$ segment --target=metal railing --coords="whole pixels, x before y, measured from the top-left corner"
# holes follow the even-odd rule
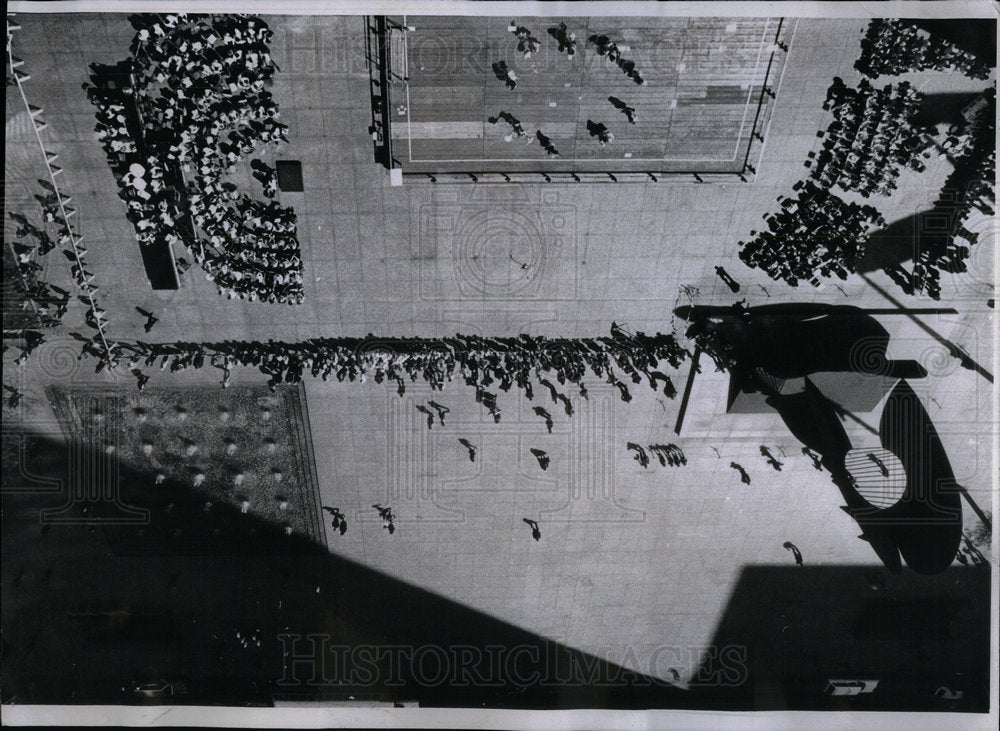
[[[411,182],[450,183],[480,183],[485,184],[539,182],[635,183],[687,181],[697,183],[730,182],[735,178],[743,182],[749,182],[756,177],[759,159],[763,152],[767,122],[767,98],[776,99],[773,76],[778,52],[788,54],[789,44],[782,37],[789,27],[784,18],[779,18],[775,29],[745,152],[737,170],[674,170],[668,169],[630,170],[562,170],[502,171],[479,169],[442,171],[408,170],[393,156],[391,128],[391,87],[393,79],[408,81],[407,58],[403,57],[404,68],[402,73],[393,72],[392,32],[405,34],[409,28],[385,16],[366,16],[366,55],[369,71],[372,122],[369,130],[373,137],[375,160],[387,169],[402,168],[402,174]],[[756,148],[759,158],[752,163],[751,155]]]
[[[391,95],[390,90],[391,80],[391,55],[389,51],[389,35],[390,21],[384,16],[365,16],[366,30],[365,36],[366,52],[366,59],[369,71],[369,82],[371,105],[371,124],[368,131],[372,134],[375,161],[390,170],[397,165],[392,153],[391,128]]]

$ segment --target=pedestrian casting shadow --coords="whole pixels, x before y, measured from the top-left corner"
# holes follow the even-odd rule
[[[642,672],[636,672],[550,640],[340,556],[330,555],[325,547],[226,505],[213,505],[210,518],[196,518],[183,505],[202,506],[206,497],[185,484],[155,484],[154,475],[116,458],[120,503],[149,510],[150,522],[141,525],[39,524],[40,511],[65,503],[67,474],[79,464],[96,464],[97,453],[69,455],[66,445],[29,433],[5,432],[2,526],[4,604],[2,688],[3,702],[128,704],[141,701],[127,689],[138,673],[185,680],[189,693],[152,702],[267,706],[275,700],[415,702],[428,706],[668,708],[725,706],[726,689],[691,693]],[[406,533],[432,529],[402,522],[394,536],[376,535],[388,551],[408,551]],[[336,549],[359,534],[358,522],[353,520],[345,536],[336,536]],[[668,672],[663,658],[647,658],[661,677]],[[171,501],[184,519],[168,518],[164,506]],[[74,517],[90,520],[100,517],[98,508]],[[242,642],[248,636],[262,639],[260,648]]]
[[[743,566],[712,638],[698,676],[710,678],[726,670],[733,681],[740,680],[744,703],[759,710],[986,711],[989,703],[990,570],[981,567],[957,566],[933,577],[913,574],[887,576],[878,566],[794,565],[789,554],[786,565]],[[827,690],[829,679],[880,680],[874,693],[852,696],[831,696]],[[934,694],[942,686],[963,691],[959,702],[950,706]]]

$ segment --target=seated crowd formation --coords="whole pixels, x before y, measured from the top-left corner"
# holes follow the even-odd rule
[[[245,299],[296,304],[303,300],[302,269],[293,210],[271,201],[266,203],[238,192],[226,175],[265,145],[286,141],[286,126],[277,121],[278,105],[266,88],[277,70],[267,48],[272,34],[262,19],[245,15],[220,16],[171,14],[129,16],[137,33],[132,45],[133,58],[114,67],[92,66],[94,72],[87,92],[97,108],[97,131],[119,180],[120,194],[141,245],[185,245],[223,295]],[[276,170],[256,158],[250,164],[268,199],[277,192]]]
[[[865,36],[861,42],[862,52],[854,67],[867,76],[874,79],[881,75],[897,75],[903,73],[928,69],[939,70],[958,69],[972,78],[987,79],[991,69],[974,55],[956,46],[945,39],[922,30],[907,20],[886,18],[873,20],[869,25]]]
[[[885,268],[885,272],[906,294],[925,292],[935,299],[940,296],[940,275],[942,271],[954,273],[966,272],[971,246],[978,242],[979,234],[968,229],[965,224],[974,211],[991,218],[995,212],[995,189],[993,185],[996,147],[995,124],[995,90],[990,90],[983,98],[985,103],[977,115],[950,129],[948,134],[956,136],[950,154],[955,158],[955,167],[942,189],[938,200],[925,218],[930,223],[923,225],[920,248],[914,255],[910,273],[898,265]]]
[[[945,132],[932,123],[935,114],[920,109],[924,97],[907,82],[876,88],[865,78],[853,89],[835,77],[824,105],[835,117],[825,132],[817,133],[825,139],[821,151],[809,154],[810,180],[797,182],[798,200],[779,198],[780,211],[765,216],[769,229],[740,244],[740,257],[748,266],[761,268],[770,276],[794,286],[805,280],[817,287],[821,276],[845,277],[856,270],[872,234],[886,223],[874,207],[847,203],[830,190],[834,187],[868,196],[892,196],[903,168],[921,172],[932,147],[947,156],[954,168],[932,209],[916,214],[912,251],[892,254],[880,268],[906,293],[941,297],[940,272],[962,272],[977,235],[965,228],[968,218],[976,209],[991,216],[995,199],[993,184],[995,164],[995,89],[971,95],[959,112],[952,112]],[[905,20],[874,20],[869,27],[856,68],[871,77],[930,69],[959,69],[973,78],[988,78],[991,66],[980,64],[973,55]]]
[[[900,167],[905,166],[921,172],[925,168],[919,157],[930,146],[925,131],[912,122],[922,97],[906,81],[877,90],[864,78],[856,89],[848,88],[839,77],[835,77],[824,106],[832,111],[834,119],[825,132],[823,148],[816,159],[812,177],[826,187],[837,185],[845,190],[857,191],[867,198],[872,194],[889,195],[895,189]]]
[[[795,287],[801,280],[819,286],[819,276],[828,277],[833,275],[845,280],[847,274],[855,271],[857,263],[863,255],[865,240],[870,233],[884,225],[885,221],[874,207],[847,202],[811,181],[797,184],[798,198],[779,198],[780,211],[766,215],[767,231],[750,231],[755,238],[748,242],[741,242],[740,259],[749,266],[762,269],[775,279],[781,279]]]

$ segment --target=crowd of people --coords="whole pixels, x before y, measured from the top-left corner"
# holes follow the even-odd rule
[[[632,400],[629,384],[647,383],[671,398],[677,394],[668,375],[656,369],[663,363],[677,369],[690,354],[669,334],[630,333],[614,323],[610,338],[552,339],[524,334],[517,337],[499,338],[463,335],[439,339],[405,338],[320,338],[297,342],[228,341],[213,343],[174,342],[170,343],[121,342],[132,367],[154,366],[175,371],[211,365],[221,370],[223,387],[229,385],[233,368],[240,366],[254,367],[267,376],[272,390],[282,383],[298,383],[306,373],[324,380],[394,382],[401,397],[405,393],[406,383],[421,379],[438,391],[457,377],[476,389],[477,398],[491,406],[496,419],[499,415],[496,390],[507,392],[515,385],[532,400],[535,382],[546,386],[554,403],[570,401],[562,389],[573,383],[583,398],[589,396],[583,379],[590,373],[616,387],[623,402]]]
[[[881,75],[894,75],[927,69],[944,70],[956,69],[973,78],[987,79],[991,68],[975,56],[940,37],[920,29],[912,23],[905,20],[888,18],[872,20],[861,43],[861,55],[854,65],[857,70],[873,79]]]
[[[922,172],[931,147],[937,146],[955,165],[935,205],[922,220],[948,221],[948,231],[922,231],[920,243],[907,263],[888,263],[882,270],[907,294],[923,293],[935,299],[940,296],[940,272],[962,272],[976,236],[964,227],[973,209],[992,216],[995,203],[995,90],[991,88],[962,111],[963,119],[952,122],[942,143],[934,139],[937,129],[922,121],[922,96],[907,81],[877,89],[865,78],[853,89],[835,76],[823,107],[833,112],[834,120],[820,136],[825,138],[821,152],[809,154],[810,180],[797,182],[798,200],[779,198],[780,210],[766,217],[769,229],[740,244],[742,261],[794,286],[803,280],[819,286],[819,277],[837,276],[844,279],[862,255],[871,231],[885,222],[873,207],[846,203],[827,189],[836,185],[864,196],[893,194],[903,167]],[[988,78],[991,66],[911,23],[892,19],[872,21],[856,68],[871,77],[917,70],[958,68],[974,78]]]
[[[302,263],[296,235],[296,217],[293,210],[271,201],[267,203],[237,193],[229,205],[200,193],[193,193],[189,199],[194,221],[208,236],[208,243],[214,250],[226,250],[226,258],[216,262],[206,276],[229,298],[239,297],[254,301],[298,303],[302,301]],[[192,251],[196,260],[203,261],[210,250],[206,247]]]
[[[988,216],[994,215],[995,203],[995,188],[993,184],[995,174],[996,134],[996,89],[990,88],[983,95],[984,106],[974,118],[963,125],[960,133],[965,142],[961,148],[961,153],[956,160],[954,169],[943,189],[942,199],[937,202],[938,207],[955,198],[954,192],[959,191],[959,208],[955,217],[957,223],[962,223],[975,209]]]
[[[137,32],[132,45],[133,58],[127,64],[128,85],[107,83],[112,67],[96,68],[88,92],[98,109],[98,135],[103,141],[140,244],[186,245],[221,293],[233,298],[296,304],[303,300],[301,265],[293,210],[274,203],[266,204],[239,193],[224,177],[238,164],[267,145],[286,141],[286,126],[277,121],[279,107],[266,87],[278,69],[267,49],[272,34],[264,21],[251,15],[130,15]],[[278,192],[275,170],[259,159],[250,164],[268,199]]]
[[[102,67],[92,63],[91,84],[86,86],[89,99],[96,108],[97,123],[95,131],[104,148],[107,158],[118,183],[118,194],[126,206],[126,216],[135,229],[137,242],[142,246],[161,245],[180,246],[192,239],[192,232],[183,228],[183,216],[177,185],[156,154],[152,154],[142,143],[142,131],[134,107],[132,88],[120,83],[129,76],[117,67]],[[115,78],[119,83],[108,83]]]
[[[38,325],[42,327],[53,327],[61,322],[67,311],[71,296],[69,291],[45,281],[38,277],[44,268],[38,259],[55,249],[56,242],[43,227],[39,227],[19,212],[12,211],[7,214],[17,224],[16,235],[18,240],[12,242],[11,246],[14,253],[14,264],[18,276],[13,278],[13,283],[16,288],[24,310],[33,310],[38,319]],[[28,236],[34,238],[37,243],[25,243]]]
[[[913,123],[922,97],[907,81],[877,90],[863,78],[856,89],[848,88],[838,76],[829,89],[824,109],[832,110],[834,120],[825,131],[823,148],[814,161],[812,177],[825,187],[837,185],[846,190],[856,191],[866,198],[873,194],[888,195],[896,188],[896,181],[903,166],[922,172],[924,167],[921,157],[930,145],[926,130]]]
[[[799,192],[796,198],[779,198],[780,211],[766,215],[767,231],[751,231],[752,240],[741,243],[740,259],[748,266],[761,269],[774,279],[784,280],[793,287],[803,280],[819,286],[819,276],[846,279],[847,274],[856,271],[856,265],[863,254],[865,242],[871,231],[884,226],[885,222],[880,213],[872,206],[846,202],[828,190],[811,181],[796,183]]]
[[[907,294],[923,293],[937,300],[941,293],[941,271],[955,273],[965,271],[971,247],[978,242],[978,234],[967,229],[965,225],[972,214],[977,211],[986,216],[993,216],[995,207],[995,91],[991,89],[985,96],[986,106],[974,120],[963,125],[962,134],[967,141],[962,147],[962,154],[955,159],[954,168],[942,188],[940,196],[927,216],[947,223],[947,231],[925,231],[921,237],[920,247],[914,254],[909,271],[898,264],[885,268],[887,275]]]
[[[93,332],[89,338],[74,332],[74,337],[84,343],[81,357],[88,355],[98,359],[97,372],[116,367],[120,364],[118,347],[105,336],[105,311],[98,304],[95,296],[98,288],[93,282],[94,276],[87,268],[85,257],[87,251],[69,219],[75,214],[74,209],[67,204],[72,200],[47,180],[40,178],[39,183],[45,190],[44,194],[34,195],[40,204],[42,225],[37,225],[21,213],[12,211],[8,215],[18,225],[15,234],[20,241],[12,243],[18,275],[17,285],[24,295],[23,306],[34,309],[38,317],[38,326],[47,327],[59,325],[67,312],[72,294],[64,288],[39,280],[38,274],[45,268],[38,261],[39,257],[47,255],[58,246],[70,264],[70,273],[80,292],[78,299],[85,306],[84,321]],[[22,364],[36,348],[44,342],[44,336],[31,328],[21,332],[25,345],[16,363]],[[55,236],[49,233],[48,226],[55,226]],[[26,243],[28,237],[35,239],[36,245]]]

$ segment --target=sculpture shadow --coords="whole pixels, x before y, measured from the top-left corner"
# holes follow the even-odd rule
[[[718,360],[728,360],[734,373],[746,376],[740,383],[755,389],[752,376],[758,369],[774,379],[799,378],[819,372],[846,372],[903,377],[923,377],[927,373],[917,362],[888,360],[886,354],[890,338],[889,332],[874,317],[855,306],[808,303],[788,303],[747,308],[746,319],[731,307],[697,306],[675,308],[676,315],[691,322],[686,335],[693,338]]]
[[[857,307],[810,304],[784,304],[749,308],[741,312],[725,307],[680,307],[674,313],[693,322],[687,334],[731,374],[731,397],[746,390],[762,393],[768,406],[776,411],[794,436],[818,455],[847,504],[842,508],[857,521],[863,536],[890,571],[901,572],[903,559],[914,571],[930,574],[942,571],[952,563],[961,537],[961,496],[949,461],[930,417],[905,379],[926,376],[926,371],[915,361],[891,361],[886,357],[890,333],[873,317]],[[839,404],[818,389],[812,378],[830,372],[865,374],[895,383],[884,404],[878,433],[882,446],[900,458],[907,478],[901,498],[889,508],[877,508],[862,497],[844,461],[852,445],[841,420],[847,412],[843,404],[852,394],[839,394]],[[786,385],[789,379],[802,379],[802,387]]]
[[[961,540],[962,518],[961,499],[951,466],[935,428],[916,394],[905,380],[900,380],[887,397],[880,420],[879,433],[881,445],[898,457],[906,473],[906,484],[900,499],[888,508],[875,507],[863,497],[845,466],[845,457],[852,445],[833,404],[806,377],[806,389],[800,394],[770,396],[767,401],[779,414],[794,436],[806,446],[820,454],[822,463],[841,492],[846,504],[843,508],[862,528],[861,538],[867,541],[889,570],[898,574],[901,570],[900,555],[912,570],[922,574],[940,573],[952,564]]]
[[[856,263],[856,270],[860,273],[868,273],[880,270],[914,260],[922,250],[936,252],[943,251],[951,240],[950,226],[953,211],[942,208],[931,208],[892,222],[881,229],[870,234],[866,243],[863,254]],[[942,221],[946,222],[947,228],[942,229]]]
[[[963,108],[979,95],[978,93],[938,93],[924,95],[915,114],[911,120],[913,125],[919,127],[931,127],[941,123],[954,124],[964,122],[964,117],[961,112]]]

